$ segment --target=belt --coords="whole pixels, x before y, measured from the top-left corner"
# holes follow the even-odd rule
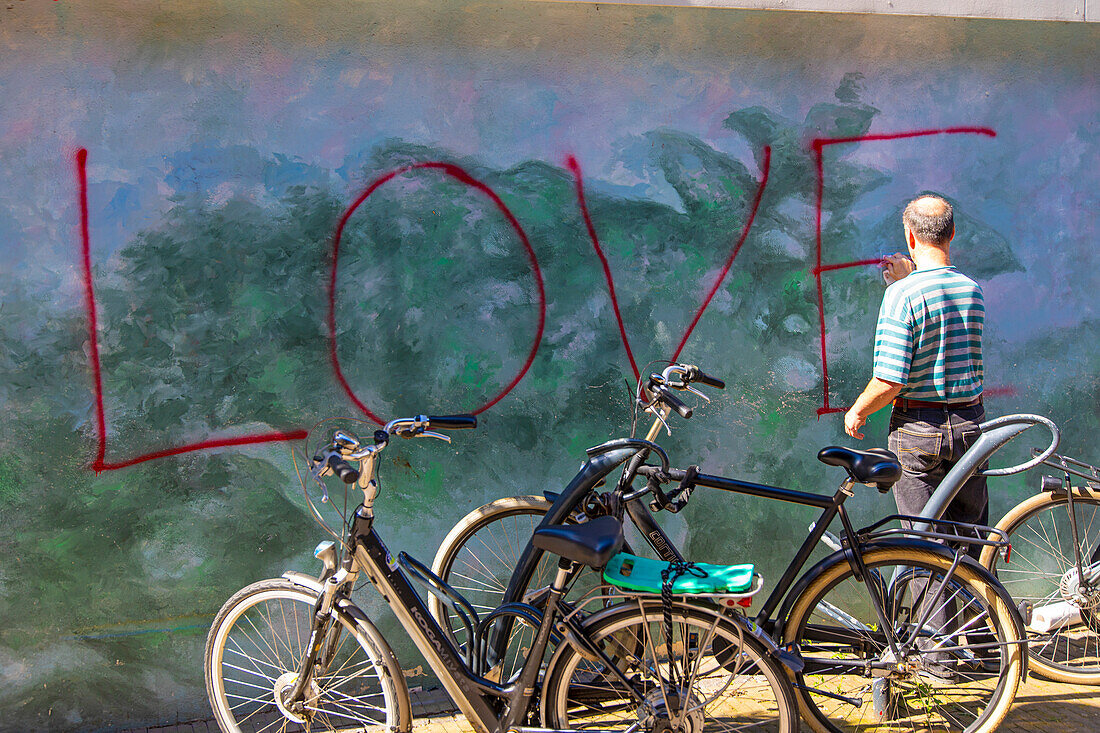
[[[946,409],[956,409],[981,405],[983,397],[979,396],[967,401],[949,402],[942,402],[911,399],[900,397],[896,398],[893,403],[895,406],[903,410],[921,408]]]

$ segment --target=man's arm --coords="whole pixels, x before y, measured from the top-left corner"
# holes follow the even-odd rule
[[[861,440],[865,437],[859,430],[866,422],[868,417],[892,402],[902,389],[903,385],[886,381],[873,376],[866,388],[857,399],[854,405],[845,415],[845,432],[850,436]]]

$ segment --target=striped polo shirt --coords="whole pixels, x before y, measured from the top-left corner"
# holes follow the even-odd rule
[[[951,266],[918,270],[886,288],[879,315],[875,338],[873,375],[885,381],[904,385],[900,395],[908,398],[941,402],[965,401],[981,395],[983,388],[982,338],[985,310],[981,287]]]

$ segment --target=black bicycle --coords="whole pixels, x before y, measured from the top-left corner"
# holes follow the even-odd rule
[[[665,451],[650,440],[619,439],[589,449],[587,462],[559,496],[508,498],[474,511],[456,526],[436,557],[435,573],[485,605],[523,600],[537,602],[545,589],[543,552],[528,540],[541,527],[571,522],[583,523],[606,514],[628,517],[657,556],[669,561],[683,561],[673,542],[654,521],[652,510],[680,511],[699,486],[819,508],[822,513],[752,622],[780,644],[798,647],[806,667],[794,675],[801,715],[818,732],[908,729],[941,729],[983,733],[994,730],[1007,713],[1026,668],[1023,622],[1009,595],[992,574],[967,555],[966,547],[977,544],[1003,553],[1008,544],[1003,535],[984,527],[939,521],[920,533],[888,524],[918,519],[894,515],[863,529],[854,528],[843,506],[858,484],[872,484],[885,493],[901,473],[895,457],[885,451],[858,451],[837,447],[824,448],[817,456],[826,464],[844,468],[847,476],[831,497],[699,473],[696,468],[672,469]],[[693,382],[719,387],[721,382],[688,365],[672,365],[639,391],[646,408],[657,414],[651,439],[672,410],[687,418],[691,413],[670,391],[688,389]],[[490,641],[489,659],[506,677],[515,664],[516,630],[503,623]],[[836,551],[803,573],[813,549],[823,539],[833,544]],[[432,607],[454,639],[464,634],[444,606]],[[616,469],[626,464],[614,491],[601,493],[598,489]],[[630,492],[629,486],[638,477],[645,479],[649,498]],[[577,573],[573,582],[591,586],[602,579]],[[838,516],[844,533],[838,539],[826,531]],[[655,455],[660,465],[644,463]]]
[[[617,553],[623,542],[622,522],[608,515],[582,524],[548,524],[534,533],[531,547],[556,558],[556,572],[539,605],[511,601],[483,615],[421,563],[405,554],[392,555],[377,532],[374,507],[380,488],[376,462],[392,436],[450,438],[434,431],[474,427],[477,420],[470,416],[418,417],[392,421],[365,443],[349,432],[337,430],[310,462],[315,479],[334,475],[363,490],[363,502],[344,520],[341,532],[331,530],[307,492],[315,517],[336,539],[321,543],[314,554],[323,562],[319,577],[292,572],[247,586],[232,596],[216,616],[207,639],[204,667],[208,696],[222,731],[363,731],[371,727],[402,733],[411,730],[411,706],[400,664],[372,621],[350,598],[361,573],[379,591],[457,706],[479,733],[548,733],[582,729],[652,733],[720,733],[743,729],[773,733],[798,733],[798,714],[787,673],[777,660],[784,657],[769,638],[739,616],[720,610],[753,592],[751,587],[711,589],[703,605],[686,586],[665,588],[664,598],[627,582],[586,604],[563,605],[560,598],[579,567],[602,568],[616,558],[619,576],[632,576],[623,566],[635,560]],[[489,677],[489,639],[504,622],[534,629],[534,639],[518,672],[506,681]],[[433,617],[412,583],[417,582],[463,618],[470,643],[457,647]],[[609,460],[634,454],[634,449],[613,448],[602,455]]]

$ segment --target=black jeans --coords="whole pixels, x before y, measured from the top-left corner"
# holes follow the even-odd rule
[[[888,448],[898,456],[903,470],[902,478],[894,485],[893,491],[899,514],[919,514],[946,474],[975,442],[980,434],[978,426],[985,418],[984,408],[981,404],[963,408],[913,408],[906,410],[895,407],[891,416]],[[987,482],[984,476],[975,475],[968,479],[944,512],[943,519],[985,525],[988,521],[988,507]]]
[[[903,476],[894,486],[893,490],[899,514],[918,515],[947,473],[980,436],[978,426],[985,418],[984,408],[980,405],[956,409],[922,407],[905,410],[895,407],[891,417],[888,446],[898,457],[903,469]],[[959,609],[955,598],[956,588],[944,590],[919,579],[914,579],[909,586],[914,618],[925,610],[926,602],[918,600],[930,594],[941,596],[935,602],[928,621],[929,632],[934,637],[917,643],[922,648],[950,647],[957,643],[955,633],[968,609]],[[982,476],[971,476],[944,512],[942,519],[985,525],[988,521],[987,480]],[[933,652],[925,656],[925,665],[931,665],[939,675],[955,675],[956,662],[950,653]],[[982,547],[972,544],[967,550],[976,560]]]

